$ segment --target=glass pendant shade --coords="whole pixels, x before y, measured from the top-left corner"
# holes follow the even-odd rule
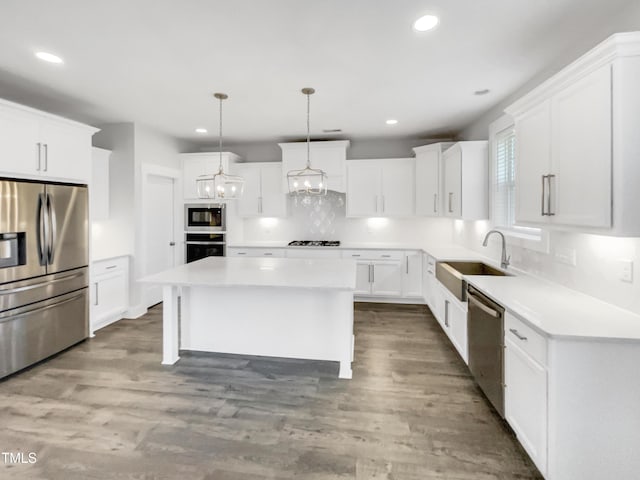
[[[307,167],[301,170],[293,170],[288,172],[287,176],[289,191],[292,194],[319,195],[327,195],[327,177],[324,171]]]
[[[219,123],[220,127],[219,142],[219,152],[220,156],[219,169],[217,173],[198,176],[196,180],[196,186],[198,197],[205,199],[228,200],[240,198],[244,190],[244,178],[239,176],[225,173],[223,169],[222,152],[222,101],[228,98],[227,94],[219,93],[215,93],[214,97],[220,101],[220,116]]]
[[[239,176],[226,174],[222,171],[213,175],[204,175],[200,176],[196,179],[198,198],[225,199],[229,200],[239,198],[243,195],[244,187],[244,179]]]
[[[287,178],[289,193],[293,195],[327,195],[327,175],[323,170],[311,168],[310,157],[310,96],[316,91],[312,88],[303,88],[302,93],[307,96],[307,153],[306,168],[298,170],[292,170],[287,173]]]

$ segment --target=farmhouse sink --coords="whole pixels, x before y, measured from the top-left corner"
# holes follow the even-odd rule
[[[449,262],[438,262],[436,265],[436,278],[457,298],[462,301],[466,301],[466,296],[467,284],[463,278],[463,275],[477,275],[500,276],[512,276],[511,274],[491,266],[482,262],[468,261],[453,261]]]

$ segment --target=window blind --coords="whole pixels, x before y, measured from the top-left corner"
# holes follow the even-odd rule
[[[494,174],[493,217],[494,224],[499,227],[509,228],[513,228],[515,221],[515,132],[513,128],[509,128],[498,133],[495,138],[495,167]]]

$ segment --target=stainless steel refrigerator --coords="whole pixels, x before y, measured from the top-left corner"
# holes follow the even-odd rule
[[[88,222],[87,187],[83,186],[0,179],[0,379],[63,350],[87,338],[89,332],[88,267]]]

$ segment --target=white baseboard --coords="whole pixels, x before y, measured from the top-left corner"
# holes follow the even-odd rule
[[[147,312],[147,308],[143,305],[139,304],[141,305],[131,306],[124,314],[124,318],[131,319],[135,319],[140,317],[146,314]]]
[[[425,299],[419,297],[411,298],[385,297],[359,296],[354,296],[354,301],[358,302],[381,303],[401,304],[405,304],[426,305]]]

